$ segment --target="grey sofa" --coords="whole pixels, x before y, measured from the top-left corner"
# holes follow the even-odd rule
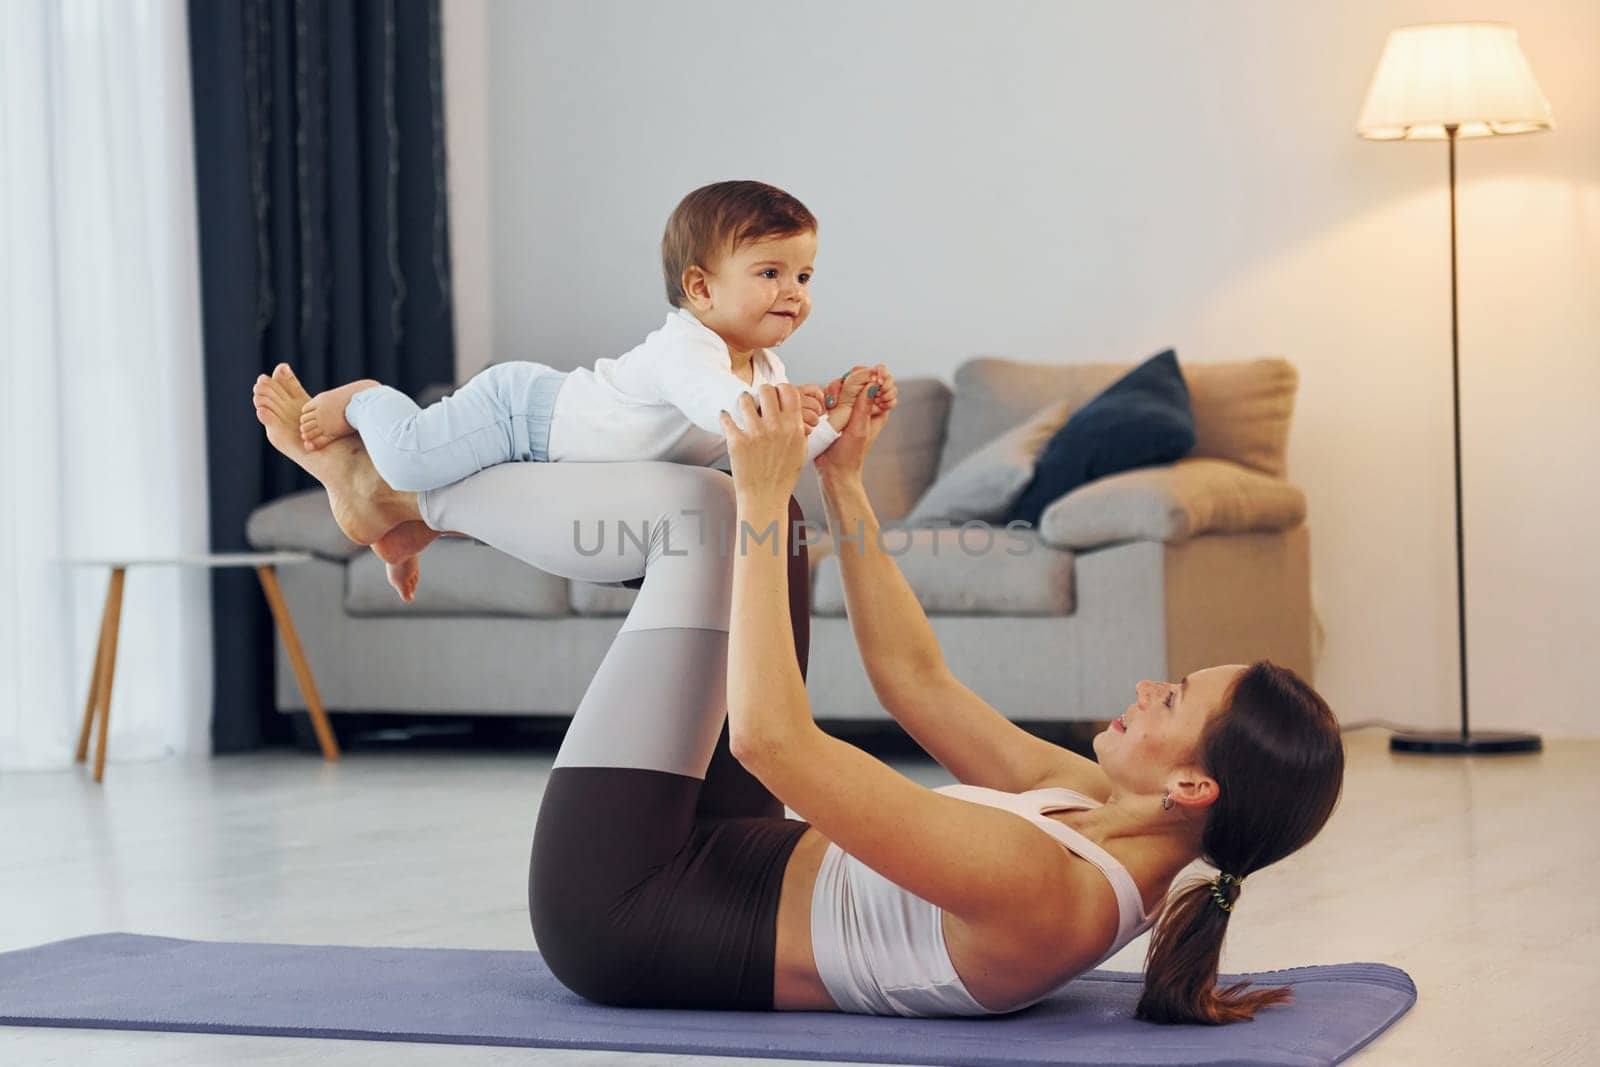
[[[1204,665],[1269,658],[1311,679],[1309,545],[1303,493],[1285,479],[1285,454],[1297,374],[1280,358],[1182,366],[1196,414],[1198,445],[1184,461],[1103,478],[1056,500],[1033,529],[989,528],[973,525],[999,484],[1022,476],[1050,429],[1126,371],[1132,364],[1041,364],[977,357],[957,369],[953,387],[933,378],[901,379],[899,405],[868,458],[865,482],[886,535],[957,676],[1016,721],[1042,724],[1105,720],[1127,705],[1140,678],[1173,679]],[[314,561],[281,569],[280,578],[327,711],[568,715],[575,708],[636,595],[634,589],[570,581],[535,570],[475,541],[442,538],[423,554],[420,589],[408,606],[387,586],[379,559],[340,535],[318,490],[271,501],[250,516],[246,535],[255,548],[308,550]],[[819,720],[888,720],[874,697],[852,641],[832,539],[823,534],[811,550],[812,637],[808,691]],[[285,713],[305,710],[281,644],[277,656],[277,707]],[[807,467],[796,493],[809,521],[825,523],[815,472]]]

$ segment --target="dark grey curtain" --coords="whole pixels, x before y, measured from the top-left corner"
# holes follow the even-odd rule
[[[205,356],[211,540],[214,551],[243,550],[245,518],[260,503],[315,483],[267,445],[249,399],[254,378],[288,361],[311,392],[357,378],[372,377],[411,393],[453,379],[453,321],[448,261],[440,22],[438,0],[189,0],[189,17]],[[214,752],[242,751],[289,738],[286,721],[272,710],[272,623],[251,570],[212,571],[215,696],[213,715]]]

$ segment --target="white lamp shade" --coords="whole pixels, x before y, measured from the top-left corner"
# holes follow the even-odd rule
[[[1519,46],[1515,29],[1495,21],[1407,26],[1390,32],[1367,95],[1357,126],[1359,136],[1379,140],[1444,140],[1447,125],[1456,125],[1458,139],[1553,129],[1553,116]]]

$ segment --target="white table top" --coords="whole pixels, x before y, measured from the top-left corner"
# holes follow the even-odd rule
[[[86,557],[63,558],[56,561],[71,566],[107,566],[115,568],[125,568],[133,566],[195,566],[208,568],[253,567],[307,562],[314,558],[310,553],[281,551],[253,553],[249,552],[181,555],[170,556]]]

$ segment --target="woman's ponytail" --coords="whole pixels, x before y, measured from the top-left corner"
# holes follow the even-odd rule
[[[1158,1023],[1194,1023],[1220,1025],[1252,1019],[1255,1010],[1292,1000],[1292,991],[1288,986],[1243,993],[1253,983],[1239,982],[1218,994],[1216,988],[1221,950],[1232,912],[1223,909],[1215,898],[1220,895],[1232,905],[1239,899],[1240,887],[1233,882],[1189,881],[1170,896],[1153,934],[1146,962],[1144,991],[1136,1009],[1135,1018]]]

